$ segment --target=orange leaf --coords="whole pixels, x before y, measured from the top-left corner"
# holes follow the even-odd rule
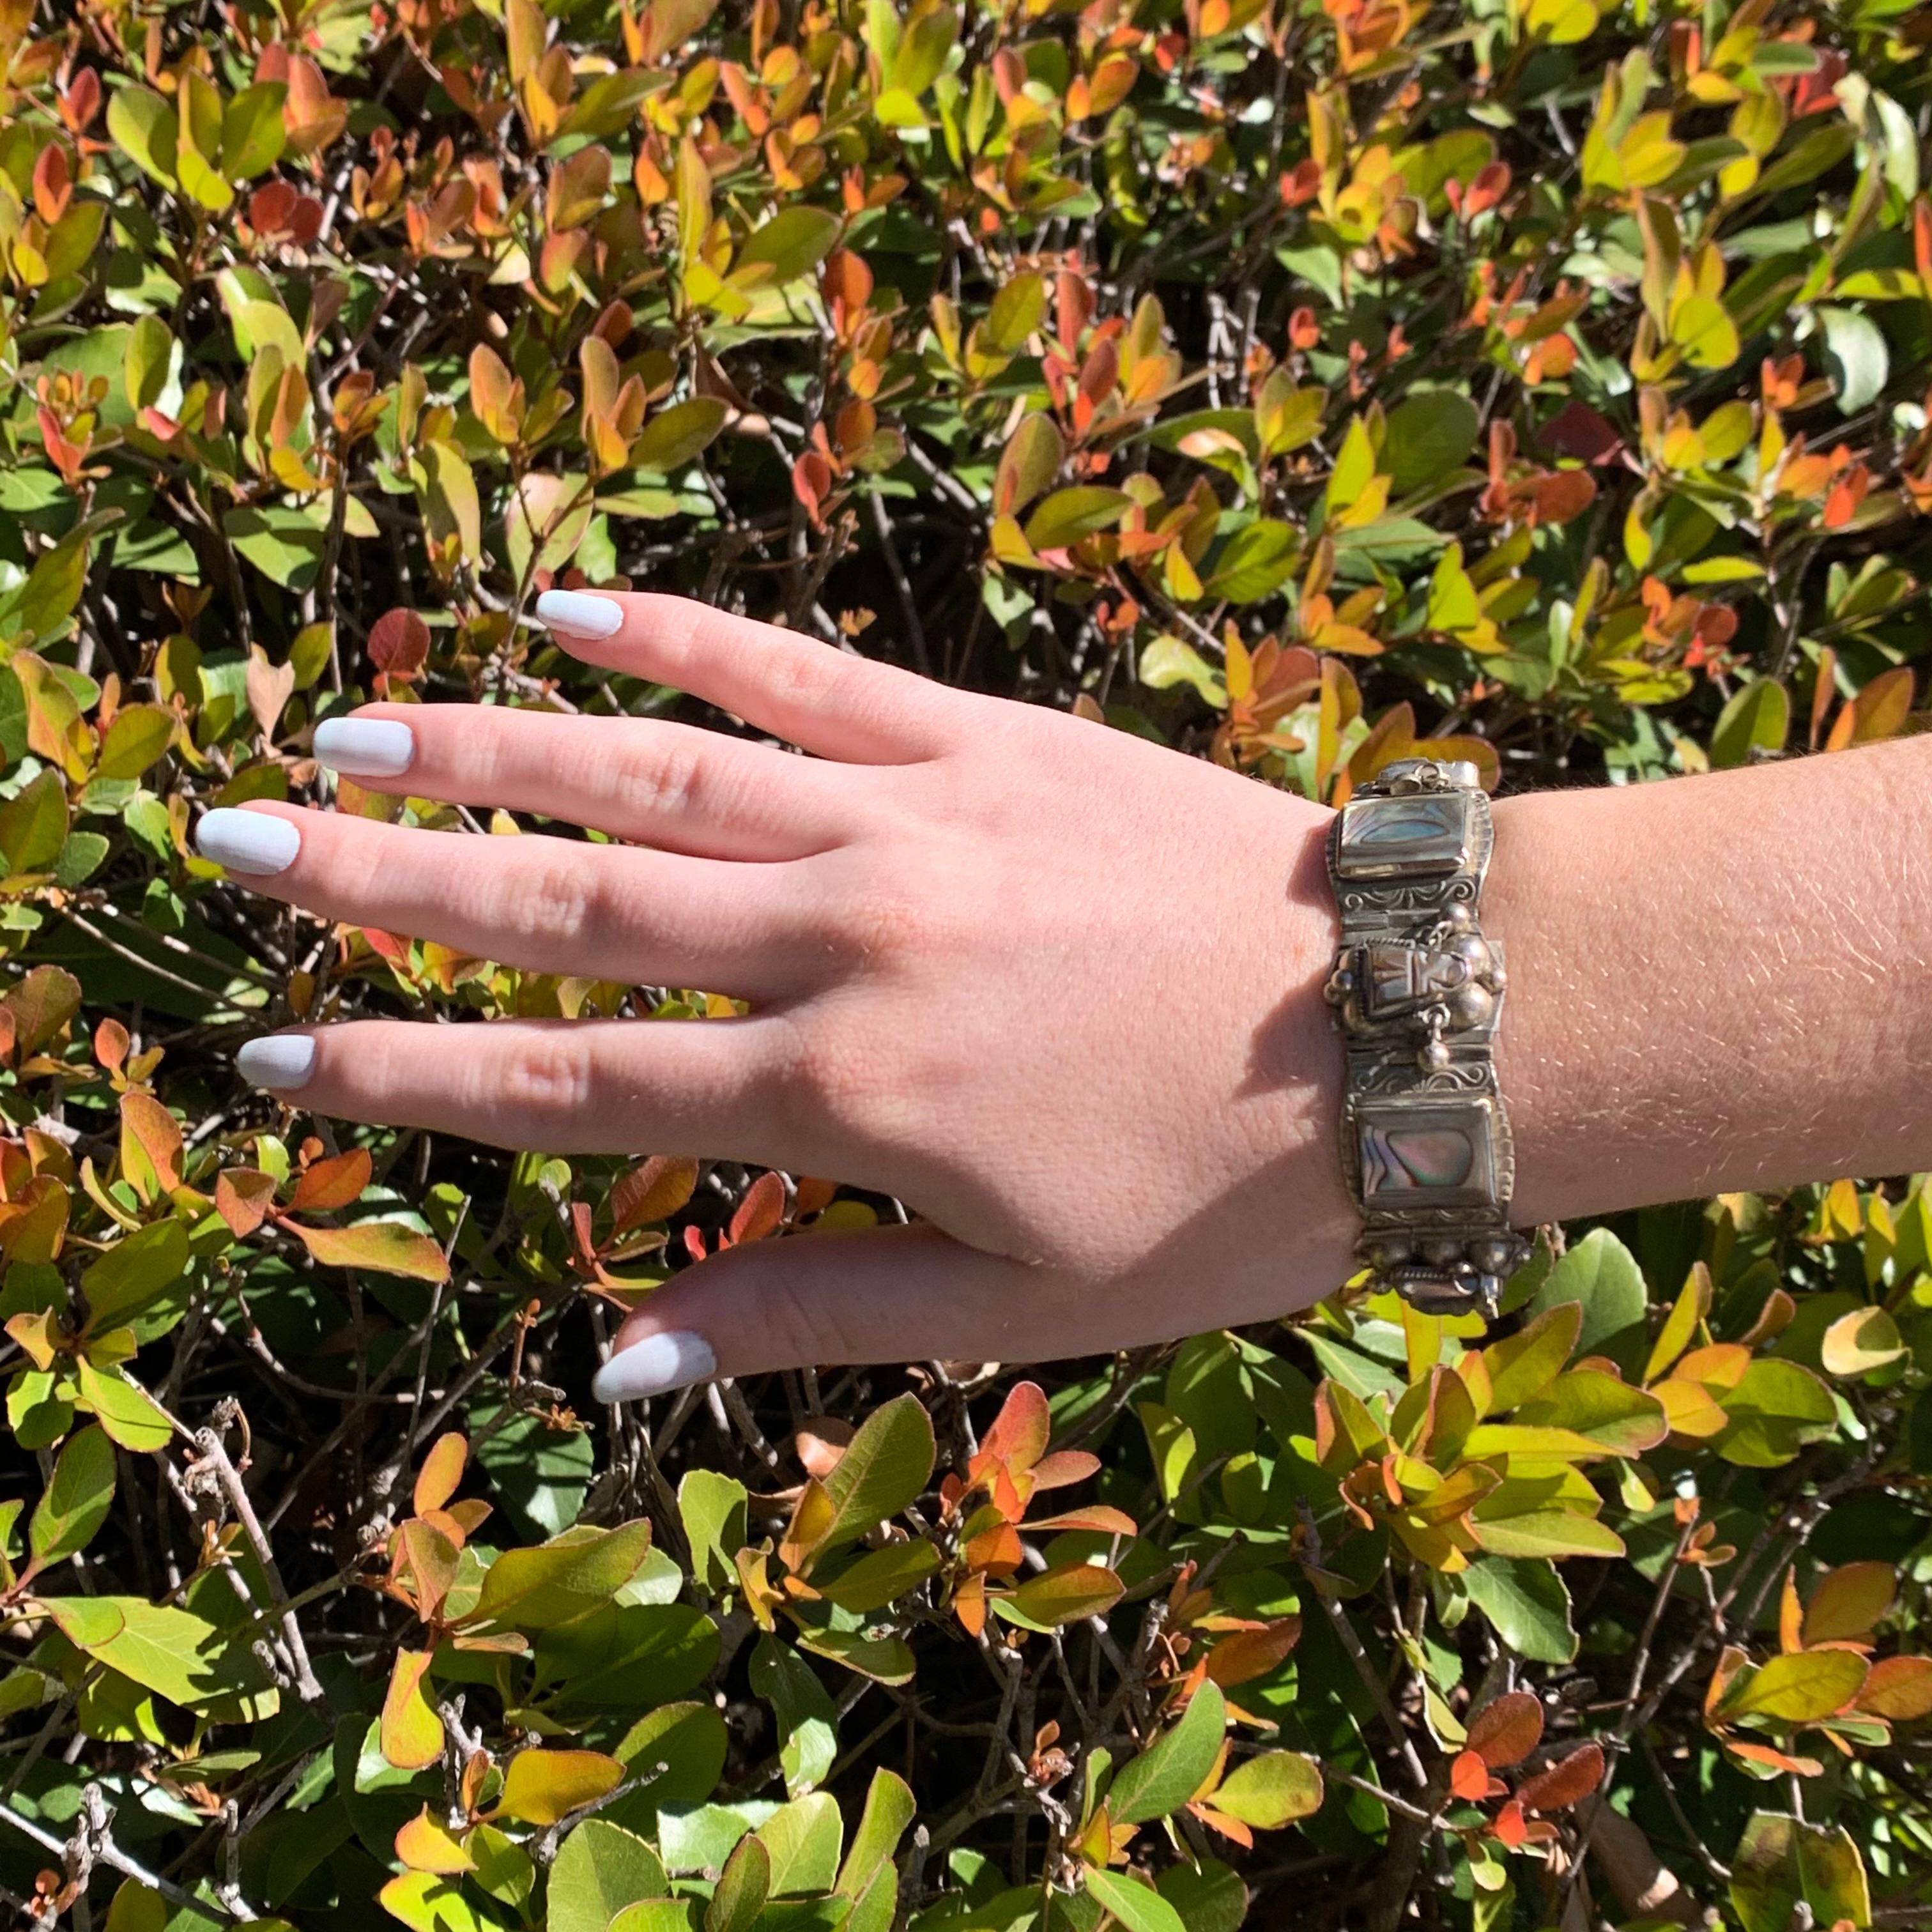
[[[326,1211],[349,1206],[358,1200],[368,1185],[372,1171],[372,1159],[366,1150],[357,1149],[314,1162],[298,1178],[291,1205],[296,1210]]]
[[[1932,1714],[1932,1658],[1916,1655],[1900,1655],[1885,1659],[1874,1665],[1857,1700],[1857,1708],[1861,1712],[1895,1721],[1906,1721]]]
[[[130,1175],[139,1192],[148,1193],[140,1184],[149,1170],[160,1192],[170,1192],[180,1184],[180,1160],[184,1142],[180,1127],[168,1109],[151,1094],[136,1090],[121,1096],[122,1166],[125,1172],[131,1164],[136,1172]]]
[[[214,1192],[215,1208],[234,1235],[242,1238],[255,1232],[263,1222],[277,1186],[272,1176],[254,1168],[224,1169],[218,1177]]]
[[[1488,1769],[1479,1753],[1466,1749],[1459,1754],[1452,1763],[1450,1782],[1452,1794],[1469,1802],[1480,1800],[1486,1795],[1490,1782]]]
[[[280,1224],[301,1239],[316,1260],[326,1264],[361,1268],[438,1283],[448,1280],[449,1266],[437,1242],[393,1222],[372,1222],[344,1229],[311,1227],[290,1220]]]
[[[442,1721],[425,1696],[423,1682],[430,1661],[430,1652],[403,1650],[398,1652],[381,1716],[379,1734],[383,1755],[400,1769],[421,1769],[436,1762],[442,1754],[445,1735]]]
[[[728,1238],[734,1246],[765,1238],[775,1232],[782,1222],[784,1204],[784,1182],[778,1174],[769,1172],[760,1175],[748,1191],[736,1210],[729,1225]]]
[[[1205,1660],[1208,1676],[1224,1689],[1262,1677],[1276,1670],[1294,1648],[1301,1634],[1301,1618],[1292,1616],[1274,1620],[1258,1630],[1238,1631],[1222,1640],[1208,1652]]]
[[[476,1870],[475,1863],[462,1841],[431,1816],[426,1804],[416,1818],[406,1822],[397,1832],[394,1843],[397,1856],[408,1870],[450,1875]]]
[[[690,1157],[655,1156],[626,1172],[612,1186],[609,1197],[614,1239],[640,1226],[667,1220],[687,1204],[694,1193],[698,1175],[698,1162]]]
[[[1051,1414],[1045,1394],[1036,1383],[1025,1380],[1015,1385],[982,1440],[980,1454],[992,1460],[1004,1462],[1018,1473],[1030,1470],[1045,1456],[1052,1430]]]
[[[418,1514],[442,1508],[454,1494],[460,1481],[467,1460],[468,1446],[465,1436],[453,1430],[440,1436],[426,1455],[415,1485],[412,1498],[413,1508]]]

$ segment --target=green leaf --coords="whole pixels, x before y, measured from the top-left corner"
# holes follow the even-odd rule
[[[242,91],[227,103],[222,114],[221,172],[230,182],[246,181],[268,171],[281,156],[286,140],[283,106],[287,88],[282,82],[259,82]]]
[[[1151,1887],[1124,1876],[1089,1867],[1082,1870],[1082,1880],[1089,1894],[1130,1932],[1186,1932],[1182,1920],[1173,1906]]]
[[[809,273],[836,246],[841,227],[839,219],[826,210],[796,203],[776,213],[748,238],[738,253],[734,267],[734,275],[747,268],[762,266],[770,270],[769,280],[776,286],[790,283]]]
[[[1809,1922],[1822,1927],[1846,1921],[1858,1928],[1872,1922],[1868,1885],[1856,1845],[1844,1828],[1811,1826],[1785,1814],[1758,1811],[1750,1818],[1733,1857],[1730,1891],[1732,1907],[1744,1932],[1787,1932],[1801,1903],[1809,1907]]]
[[[1854,308],[1822,304],[1814,311],[1825,334],[1825,366],[1836,391],[1836,400],[1841,415],[1850,416],[1866,409],[1882,394],[1888,376],[1888,352],[1885,335],[1869,316]]]
[[[110,94],[106,116],[109,134],[116,146],[154,180],[172,189],[176,184],[178,120],[175,109],[160,94],[143,87],[130,86],[113,89]]]
[[[118,1367],[98,1368],[83,1357],[76,1367],[82,1406],[90,1408],[109,1436],[122,1447],[140,1454],[164,1448],[172,1438],[172,1428],[164,1413],[143,1392],[128,1382]]]
[[[89,542],[84,531],[74,532],[42,552],[25,580],[0,602],[0,640],[30,639],[42,644],[56,640],[65,634],[85,584],[89,555]]]
[[[1722,1458],[1742,1467],[1775,1467],[1792,1461],[1804,1444],[1832,1436],[1838,1426],[1838,1406],[1828,1388],[1816,1375],[1798,1363],[1772,1357],[1754,1360],[1736,1388],[1725,1394],[1721,1403],[1729,1419],[1726,1429],[1712,1441]]]
[[[995,296],[979,332],[985,347],[997,355],[1016,354],[1039,327],[1044,316],[1046,292],[1044,277],[1029,271],[1017,275],[1003,286]]]
[[[861,1820],[838,1874],[835,1889],[842,1896],[856,1898],[862,1895],[882,1870],[889,1868],[901,1837],[916,1814],[916,1803],[909,1785],[894,1772],[881,1768],[874,1772]]]
[[[1168,1866],[1160,1874],[1156,1883],[1160,1893],[1178,1912],[1187,1932],[1238,1932],[1248,1912],[1248,1892],[1239,1875],[1222,1862],[1210,1858],[1194,1863],[1180,1862]]]
[[[173,351],[173,340],[165,322],[158,316],[148,314],[137,317],[128,332],[123,364],[124,388],[129,403],[138,410],[158,403],[166,386]]]
[[[725,1864],[706,1913],[704,1932],[749,1932],[770,1894],[772,1858],[763,1841],[754,1834],[748,1834],[739,1842]]]
[[[88,830],[70,832],[56,859],[53,868],[54,878],[61,886],[71,890],[86,882],[106,860],[112,848],[106,836]]]
[[[1237,532],[1220,552],[1205,585],[1210,593],[1237,603],[1253,602],[1273,594],[1294,570],[1299,556],[1299,536],[1294,526],[1279,520],[1262,519]]]
[[[668,1896],[669,1882],[657,1852],[642,1838],[600,1818],[591,1818],[580,1824],[567,1835],[550,1871],[546,1898],[546,1932],[604,1932],[614,1914],[640,1900]]]
[[[547,1629],[607,1602],[636,1572],[650,1545],[650,1524],[640,1520],[610,1530],[575,1528],[537,1548],[511,1550],[498,1557],[485,1574],[472,1621],[532,1630]]]
[[[188,1610],[131,1597],[104,1596],[85,1598],[40,1600],[61,1631],[76,1647],[171,1702],[189,1708],[260,1686],[265,1681],[242,1636],[220,1629]]]
[[[306,351],[302,335],[283,304],[274,283],[257,270],[242,265],[223,268],[216,276],[216,286],[228,316],[238,350],[244,360],[252,362],[263,350],[272,347],[280,352],[286,368],[302,368],[306,362]]]
[[[1662,1443],[1670,1432],[1663,1403],[1658,1397],[1601,1370],[1579,1368],[1558,1376],[1534,1400],[1519,1408],[1515,1420],[1524,1426],[1558,1427],[1583,1436],[1618,1455],[1634,1457]]]
[[[1412,392],[1390,411],[1387,421],[1382,457],[1390,471],[1391,495],[1399,497],[1425,485],[1439,482],[1468,459],[1479,434],[1480,417],[1475,404],[1458,391],[1439,389]]]
[[[930,1418],[919,1400],[908,1392],[879,1408],[862,1424],[824,1484],[833,1506],[833,1520],[818,1547],[826,1552],[855,1539],[914,1502],[925,1490],[931,1478],[937,1450]]]
[[[1714,730],[1710,747],[1711,764],[1720,768],[1733,768],[1748,764],[1754,749],[1773,752],[1783,749],[1789,732],[1790,704],[1788,694],[1780,682],[1760,678],[1742,686],[1726,704]]]
[[[1605,1525],[1594,1519],[1561,1510],[1533,1510],[1494,1518],[1481,1516],[1480,1508],[1470,1518],[1471,1530],[1484,1550],[1502,1556],[1522,1558],[1593,1556],[1620,1557],[1626,1554],[1624,1541]]]
[[[1107,1794],[1109,1812],[1117,1823],[1142,1823],[1169,1815],[1185,1804],[1210,1776],[1219,1754],[1227,1722],[1226,1701],[1218,1687],[1210,1679],[1200,1685],[1178,1722],[1154,1744],[1120,1766]]]
[[[326,527],[307,508],[269,504],[259,508],[243,506],[230,508],[223,517],[223,529],[237,553],[273,583],[297,592],[311,587],[326,550]]]
[[[1513,1336],[1490,1344],[1481,1352],[1491,1384],[1490,1413],[1506,1412],[1539,1395],[1557,1376],[1576,1349],[1582,1323],[1582,1307],[1580,1300],[1558,1303],[1534,1317]]]
[[[174,716],[157,704],[136,704],[118,710],[103,740],[95,776],[98,778],[130,779],[139,777],[164,755],[173,736]]]
[[[1576,1657],[1580,1641],[1570,1622],[1570,1603],[1568,1589],[1550,1562],[1531,1559],[1515,1560],[1490,1555],[1473,1564],[1460,1580],[1471,1601],[1487,1617],[1503,1643],[1532,1661],[1567,1664]]]
[[[1024,528],[1026,541],[1036,551],[1066,548],[1084,536],[1110,528],[1121,520],[1132,507],[1133,500],[1126,492],[1096,485],[1078,485],[1058,490],[1048,496],[1035,508]]]
[[[752,1655],[748,1674],[754,1693],[772,1705],[778,1720],[780,1759],[788,1796],[796,1798],[818,1787],[838,1756],[837,1708],[818,1677],[793,1649],[768,1633],[760,1636]]]
[[[715,1593],[736,1586],[737,1576],[734,1557],[746,1543],[748,1492],[736,1480],[713,1471],[695,1468],[683,1475],[676,1494],[680,1519],[692,1552],[692,1579]]]
[[[1854,1651],[1819,1649],[1778,1654],[1742,1676],[1723,1702],[1725,1717],[1763,1716],[1786,1724],[1803,1724],[1834,1714],[1851,1701],[1862,1686],[1870,1667],[1866,1659]]]
[[[1004,1619],[1042,1632],[1104,1613],[1118,1601],[1124,1586],[1113,1570],[1098,1563],[1076,1561],[1024,1580],[1010,1595],[992,1598],[993,1607]]]
[[[75,1432],[62,1447],[51,1479],[34,1510],[30,1527],[30,1546],[36,1568],[44,1569],[84,1548],[98,1531],[112,1505],[116,1490],[116,1459],[113,1444],[99,1427],[87,1427]]]
[[[1245,1760],[1232,1771],[1206,1801],[1213,1808],[1257,1828],[1273,1829],[1315,1814],[1323,1802],[1324,1787],[1319,1769],[1312,1757],[1292,1751],[1270,1751]]]
[[[0,853],[4,853],[8,872],[16,874],[44,870],[57,857],[68,836],[68,816],[66,786],[58,772],[45,768],[11,798],[0,806]]]
[[[835,1883],[842,1847],[842,1823],[837,1802],[827,1792],[816,1792],[786,1804],[758,1828],[758,1835],[770,1855],[772,1868],[770,1891],[772,1897],[829,1892]]]
[[[153,1307],[182,1276],[190,1259],[189,1237],[182,1222],[171,1218],[137,1230],[112,1246],[83,1272],[80,1285],[88,1307],[88,1331],[94,1333],[128,1323]]]
[[[690,461],[713,441],[722,428],[728,412],[728,406],[719,398],[693,397],[668,406],[649,419],[632,447],[631,461],[638,468],[661,472],[673,470]]]
[[[1608,1352],[1605,1344],[1642,1326],[1648,1304],[1645,1281],[1633,1256],[1614,1234],[1600,1227],[1570,1247],[1554,1266],[1529,1306],[1535,1316],[1567,1303],[1580,1303],[1582,1310],[1581,1328],[1574,1352],[1580,1355]]]
[[[814,1573],[812,1583],[825,1600],[841,1609],[862,1615],[881,1609],[917,1586],[938,1568],[940,1558],[932,1544],[917,1539],[892,1544],[862,1556],[830,1580]]]
[[[668,1898],[642,1900],[626,1908],[610,1921],[606,1932],[703,1932],[704,1902],[697,1898]]]
[[[1742,350],[1737,327],[1721,302],[1706,294],[1690,294],[1676,305],[1671,316],[1670,336],[1694,367],[1709,370],[1728,368],[1736,362]]]

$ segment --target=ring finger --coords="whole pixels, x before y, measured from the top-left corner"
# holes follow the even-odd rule
[[[199,851],[237,874],[248,886],[331,920],[438,942],[465,954],[527,970],[639,985],[690,986],[759,1000],[797,995],[824,982],[830,958],[797,866],[742,866],[628,847],[595,845],[545,836],[482,837],[399,827],[343,814],[261,803],[208,812],[196,829]]]
[[[448,1132],[508,1148],[537,1147],[560,1154],[635,1151],[649,1148],[702,1150],[708,1156],[797,1171],[819,1172],[839,1151],[818,1144],[808,1121],[787,1099],[799,1049],[794,1029],[776,1016],[708,1020],[496,1021],[452,1025],[367,1020],[277,1034],[245,1042],[236,1058],[242,1076],[317,1112],[339,1118]]]

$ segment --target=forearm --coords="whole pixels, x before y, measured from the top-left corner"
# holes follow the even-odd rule
[[[1646,786],[1527,795],[1498,804],[1496,852],[1484,904],[1485,928],[1503,938],[1511,977],[1498,1058],[1518,1148],[1516,1216],[1523,1224],[1726,1191],[1932,1167],[1932,736],[1828,756]]]

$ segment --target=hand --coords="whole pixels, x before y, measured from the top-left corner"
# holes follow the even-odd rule
[[[555,1151],[683,1151],[833,1178],[901,1198],[922,1222],[734,1247],[672,1280],[626,1321],[596,1392],[621,1400],[703,1378],[809,1364],[928,1358],[1048,1360],[1268,1318],[1328,1294],[1346,1276],[1354,1224],[1334,1146],[1342,1058],[1320,992],[1336,940],[1319,848],[1327,812],[1202,761],[1072,717],[956,692],[801,637],[664,596],[549,592],[537,615],[578,656],[688,692],[814,756],[663,721],[573,718],[507,708],[375,704],[316,728],[317,758],[376,790],[548,815],[632,843],[454,836],[266,802],[206,816],[199,848],[259,890],[332,920],[405,933],[532,970],[728,992],[751,1003],[747,1016],[700,1021],[498,1022],[459,1028],[367,1020],[278,1034],[241,1049],[244,1075],[320,1112]]]

